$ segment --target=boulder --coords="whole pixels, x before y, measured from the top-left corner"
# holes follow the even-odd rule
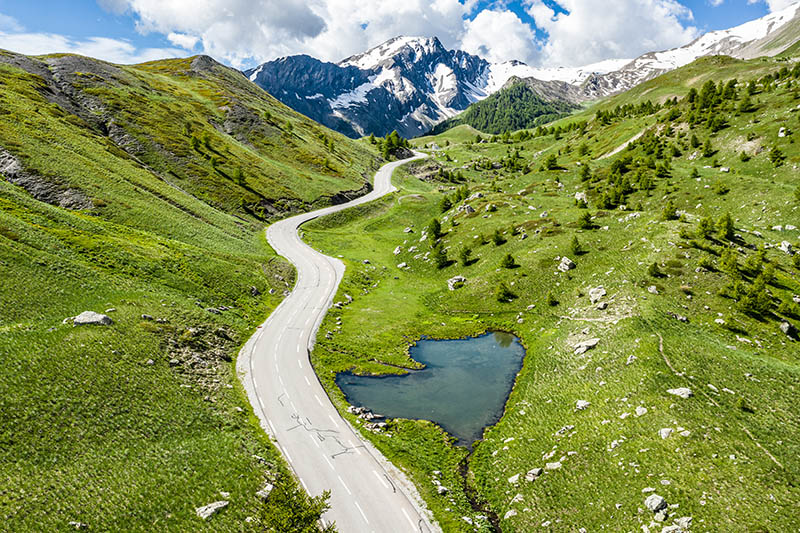
[[[448,489],[445,487],[440,485],[440,486],[437,487],[437,493],[440,495],[444,495],[448,493]]]
[[[661,511],[667,508],[667,503],[664,498],[654,493],[648,496],[645,500],[644,504],[647,509],[654,513]]]
[[[792,244],[788,241],[782,241],[778,247],[778,249],[789,255],[793,255],[794,253]]]
[[[663,439],[667,439],[672,434],[673,430],[672,428],[663,428],[659,430],[659,436]]]
[[[588,401],[584,400],[577,400],[575,409],[578,410],[583,410],[592,404]]]
[[[410,227],[406,227],[404,230],[404,233],[412,233],[413,231],[414,230]]]
[[[256,497],[266,503],[270,495],[274,488],[272,484],[267,482],[263,488],[256,493]]]
[[[582,354],[597,346],[600,340],[599,338],[593,338],[579,343],[574,346],[574,354],[578,355]]]
[[[543,469],[538,467],[532,469],[527,472],[525,476],[525,480],[529,482],[532,482],[540,476],[542,475],[543,471]]]
[[[572,260],[567,257],[563,257],[557,269],[562,272],[567,272],[572,269],[576,268],[576,264]]]
[[[558,462],[546,463],[545,468],[547,470],[556,470],[562,468],[562,464],[559,460]]]
[[[588,292],[590,298],[591,304],[595,304],[601,300],[605,295],[606,297],[607,291],[602,287],[597,287],[595,288],[590,288]]]
[[[463,286],[467,280],[465,277],[459,275],[454,277],[447,280],[448,287],[451,292]]]
[[[225,500],[221,500],[212,503],[201,507],[196,508],[196,512],[197,516],[204,520],[207,520],[222,509],[228,506],[229,502]]]
[[[394,250],[393,254],[396,256],[402,253],[402,248],[401,246],[397,246]]]
[[[77,326],[82,325],[100,325],[105,326],[113,324],[113,320],[109,316],[91,311],[86,311],[73,318],[72,323]]]
[[[469,204],[466,204],[459,206],[456,211],[458,213],[462,213],[471,214],[476,212],[474,208],[470,205]]]
[[[785,127],[781,127],[778,132],[778,136],[779,138],[783,138],[786,137],[786,133],[787,131]]]
[[[504,520],[510,519],[511,518],[517,515],[517,511],[512,509],[508,511],[507,511],[504,516]]]
[[[641,406],[637,406],[635,410],[635,416],[638,417],[645,415],[648,411],[646,407]]]
[[[797,338],[798,334],[797,328],[792,324],[787,321],[783,321],[780,325],[780,329],[784,334],[793,339]]]
[[[667,393],[677,396],[684,399],[687,399],[693,395],[691,389],[684,387],[673,389],[667,389]]]
[[[397,265],[398,270],[399,269],[404,269],[408,266],[407,263],[404,262]]]
[[[520,474],[516,474],[508,478],[508,483],[511,484],[516,484],[519,482]]]

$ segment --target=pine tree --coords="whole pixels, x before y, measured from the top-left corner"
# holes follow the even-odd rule
[[[502,259],[500,265],[502,268],[511,269],[517,266],[514,257],[509,253]]]
[[[430,223],[427,228],[427,232],[431,239],[435,241],[442,237],[442,229],[441,224],[438,219],[434,218]]]
[[[446,252],[440,242],[433,248],[432,254],[432,258],[435,264],[438,269],[442,269],[449,265],[449,259]]]
[[[732,240],[734,236],[734,225],[730,213],[726,213],[721,216],[716,225],[718,238],[725,240]]]
[[[448,196],[444,196],[439,203],[439,206],[440,212],[444,213],[451,209],[452,207],[452,203],[449,197]]]
[[[468,247],[461,248],[459,255],[459,259],[462,266],[468,266],[470,263],[472,254],[472,250]]]

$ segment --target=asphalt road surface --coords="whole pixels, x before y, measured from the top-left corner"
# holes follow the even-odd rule
[[[267,230],[268,241],[278,254],[288,259],[298,271],[295,288],[243,348],[237,361],[237,371],[264,429],[271,435],[303,486],[313,496],[331,490],[331,508],[323,518],[325,522],[335,521],[339,532],[431,532],[440,530],[422,506],[420,497],[412,483],[354,430],[338,413],[319,382],[309,361],[309,350],[313,343],[320,323],[331,305],[345,269],[342,261],[323,255],[303,242],[297,233],[300,225],[315,218],[374,200],[395,190],[391,183],[392,172],[400,165],[425,156],[419,153],[413,158],[387,164],[376,173],[373,191],[351,202],[296,216],[273,224]]]

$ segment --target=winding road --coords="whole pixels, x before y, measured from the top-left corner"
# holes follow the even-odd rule
[[[237,371],[265,431],[272,436],[300,482],[309,494],[316,495],[331,490],[331,509],[322,517],[325,522],[335,521],[339,532],[431,532],[439,530],[422,504],[416,489],[403,473],[393,466],[340,415],[327,396],[310,363],[309,357],[320,323],[331,305],[345,270],[344,264],[313,249],[302,241],[297,233],[300,225],[315,218],[371,201],[396,190],[391,183],[392,172],[401,165],[427,156],[415,152],[415,157],[387,164],[376,173],[373,190],[367,195],[347,203],[292,217],[273,224],[267,230],[267,239],[276,252],[290,261],[297,268],[296,286],[242,349],[237,360]]]

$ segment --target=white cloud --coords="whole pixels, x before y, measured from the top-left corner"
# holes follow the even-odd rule
[[[534,59],[534,45],[535,35],[531,27],[524,23],[517,15],[510,11],[484,10],[472,20],[465,23],[465,32],[461,40],[461,48],[465,51],[482,57],[492,62],[501,62],[515,59],[528,62]]]
[[[151,32],[197,38],[204,52],[238,67],[269,60],[285,55],[307,53],[324,60],[338,61],[398,35],[438,36],[447,47],[457,46],[465,29],[465,16],[472,12],[477,0],[404,0],[388,3],[383,0],[99,0],[101,6],[117,13],[128,12],[136,18],[138,30],[142,33]],[[182,47],[190,42],[181,37],[181,43],[172,39],[172,43]]]
[[[129,42],[120,40],[101,37],[94,37],[82,40],[75,40],[62,35],[45,33],[12,33],[0,32],[0,48],[28,55],[39,55],[55,53],[72,53],[100,59],[119,64],[131,64],[171,57],[179,57],[187,55],[184,50],[164,48],[152,48],[138,49]]]
[[[785,9],[793,5],[797,4],[797,0],[748,0],[748,4],[753,4],[762,2],[766,3],[771,13]]]
[[[724,0],[709,0],[709,3],[714,7],[718,7],[724,3]]]
[[[10,16],[0,13],[0,31],[16,32],[20,32],[24,30],[24,29],[19,23],[16,19]]]
[[[193,50],[199,41],[198,37],[191,35],[184,34],[172,32],[166,38],[174,45],[189,50]]]
[[[529,14],[534,18],[537,26],[548,33],[548,38],[542,49],[542,63],[546,66],[580,66],[610,58],[634,58],[643,53],[685,45],[698,35],[697,28],[684,26],[684,22],[693,20],[692,12],[675,0],[620,0],[603,2],[602,8],[598,8],[596,0],[558,0],[558,4],[568,13],[556,13],[541,0],[526,0]]]

